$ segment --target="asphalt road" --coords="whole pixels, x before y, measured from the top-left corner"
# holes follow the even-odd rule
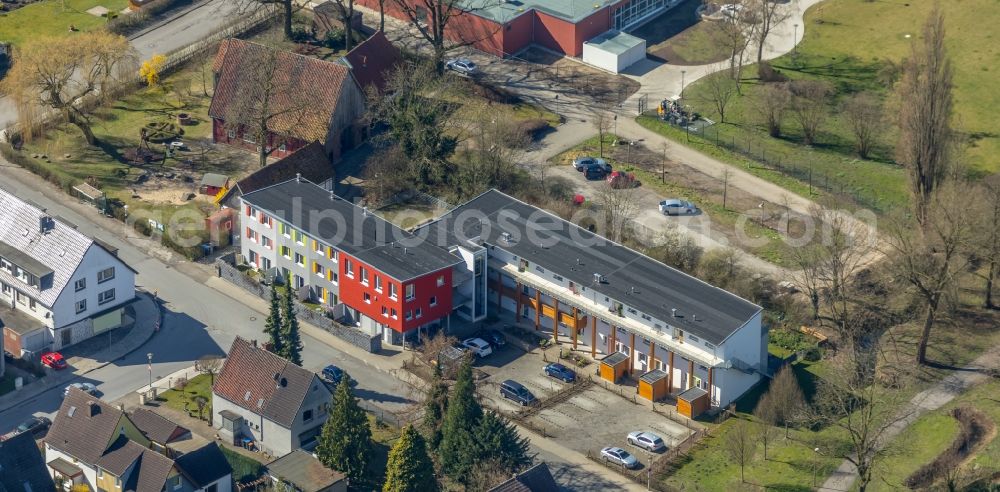
[[[193,365],[198,358],[207,354],[225,354],[236,335],[252,339],[261,339],[265,314],[258,312],[230,297],[211,288],[158,259],[149,256],[131,243],[110,232],[93,220],[104,221],[99,217],[78,214],[76,209],[65,205],[69,198],[46,185],[42,193],[21,181],[25,172],[5,166],[0,168],[0,180],[19,197],[33,201],[52,213],[72,221],[85,233],[102,239],[119,248],[119,256],[137,271],[136,285],[156,294],[164,301],[165,319],[162,328],[143,347],[129,355],[79,379],[96,385],[103,399],[113,401],[147,384],[149,376],[146,366],[146,353],[153,353],[153,380]],[[337,364],[359,381],[355,392],[360,398],[387,410],[399,412],[408,408],[412,402],[408,397],[412,392],[408,386],[389,374],[374,368],[311,337],[303,336],[303,359],[305,368],[317,371],[331,362]],[[4,431],[31,415],[52,415],[61,403],[63,387],[50,390],[14,408],[0,414],[0,431]]]

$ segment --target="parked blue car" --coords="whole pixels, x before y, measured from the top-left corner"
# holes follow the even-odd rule
[[[546,375],[570,383],[574,382],[576,378],[576,373],[571,369],[559,363],[549,363],[544,368]]]
[[[334,365],[328,365],[322,370],[321,374],[321,378],[335,385],[339,384],[344,375],[344,371],[338,367]]]

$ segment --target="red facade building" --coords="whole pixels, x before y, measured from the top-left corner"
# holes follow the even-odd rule
[[[456,42],[471,42],[476,49],[498,56],[507,56],[518,53],[533,44],[570,56],[581,57],[584,42],[613,29],[624,30],[638,25],[676,3],[665,0],[573,0],[563,1],[541,0],[517,0],[486,4],[469,0],[463,9],[449,18],[445,31],[448,38]],[[405,12],[390,1],[384,5],[386,15],[409,21]],[[379,9],[379,0],[358,0],[360,4],[375,10]],[[414,0],[413,5],[417,12],[422,11],[421,3]]]

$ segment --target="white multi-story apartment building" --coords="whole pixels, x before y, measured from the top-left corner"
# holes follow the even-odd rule
[[[766,372],[768,333],[762,322],[762,308],[750,302],[493,189],[454,209],[442,218],[417,230],[416,235],[426,234],[429,240],[469,258],[487,256],[487,281],[456,284],[456,288],[470,290],[465,299],[477,299],[484,289],[491,309],[498,308],[520,321],[598,359],[618,352],[626,357],[628,374],[664,371],[670,394],[679,394],[690,389],[707,392],[711,407],[724,407],[755,385]]]
[[[84,234],[67,221],[50,215],[42,208],[21,199],[0,188],[0,304],[12,309],[3,311],[5,350],[15,355],[60,349],[122,325],[125,305],[135,298],[135,271],[116,256],[115,250]]]

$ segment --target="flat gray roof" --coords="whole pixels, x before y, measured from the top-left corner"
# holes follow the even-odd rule
[[[293,179],[243,195],[244,201],[270,214],[315,238],[333,245],[362,262],[399,281],[405,281],[459,264],[461,259],[442,248],[420,239],[370,212],[363,209],[304,179]]]
[[[719,344],[761,311],[761,307],[619,244],[585,230],[556,216],[495,190],[490,190],[415,231],[419,234],[425,231],[432,243],[468,246],[467,238],[477,238],[474,243],[499,248],[587,288],[702,338],[713,344]],[[514,240],[510,242],[503,239],[503,233],[510,233]],[[595,283],[594,274],[603,276],[603,282]]]
[[[637,46],[644,45],[645,41],[642,39],[620,31],[613,30],[602,34],[585,42],[584,44],[593,45],[604,51],[618,55],[620,55]]]

